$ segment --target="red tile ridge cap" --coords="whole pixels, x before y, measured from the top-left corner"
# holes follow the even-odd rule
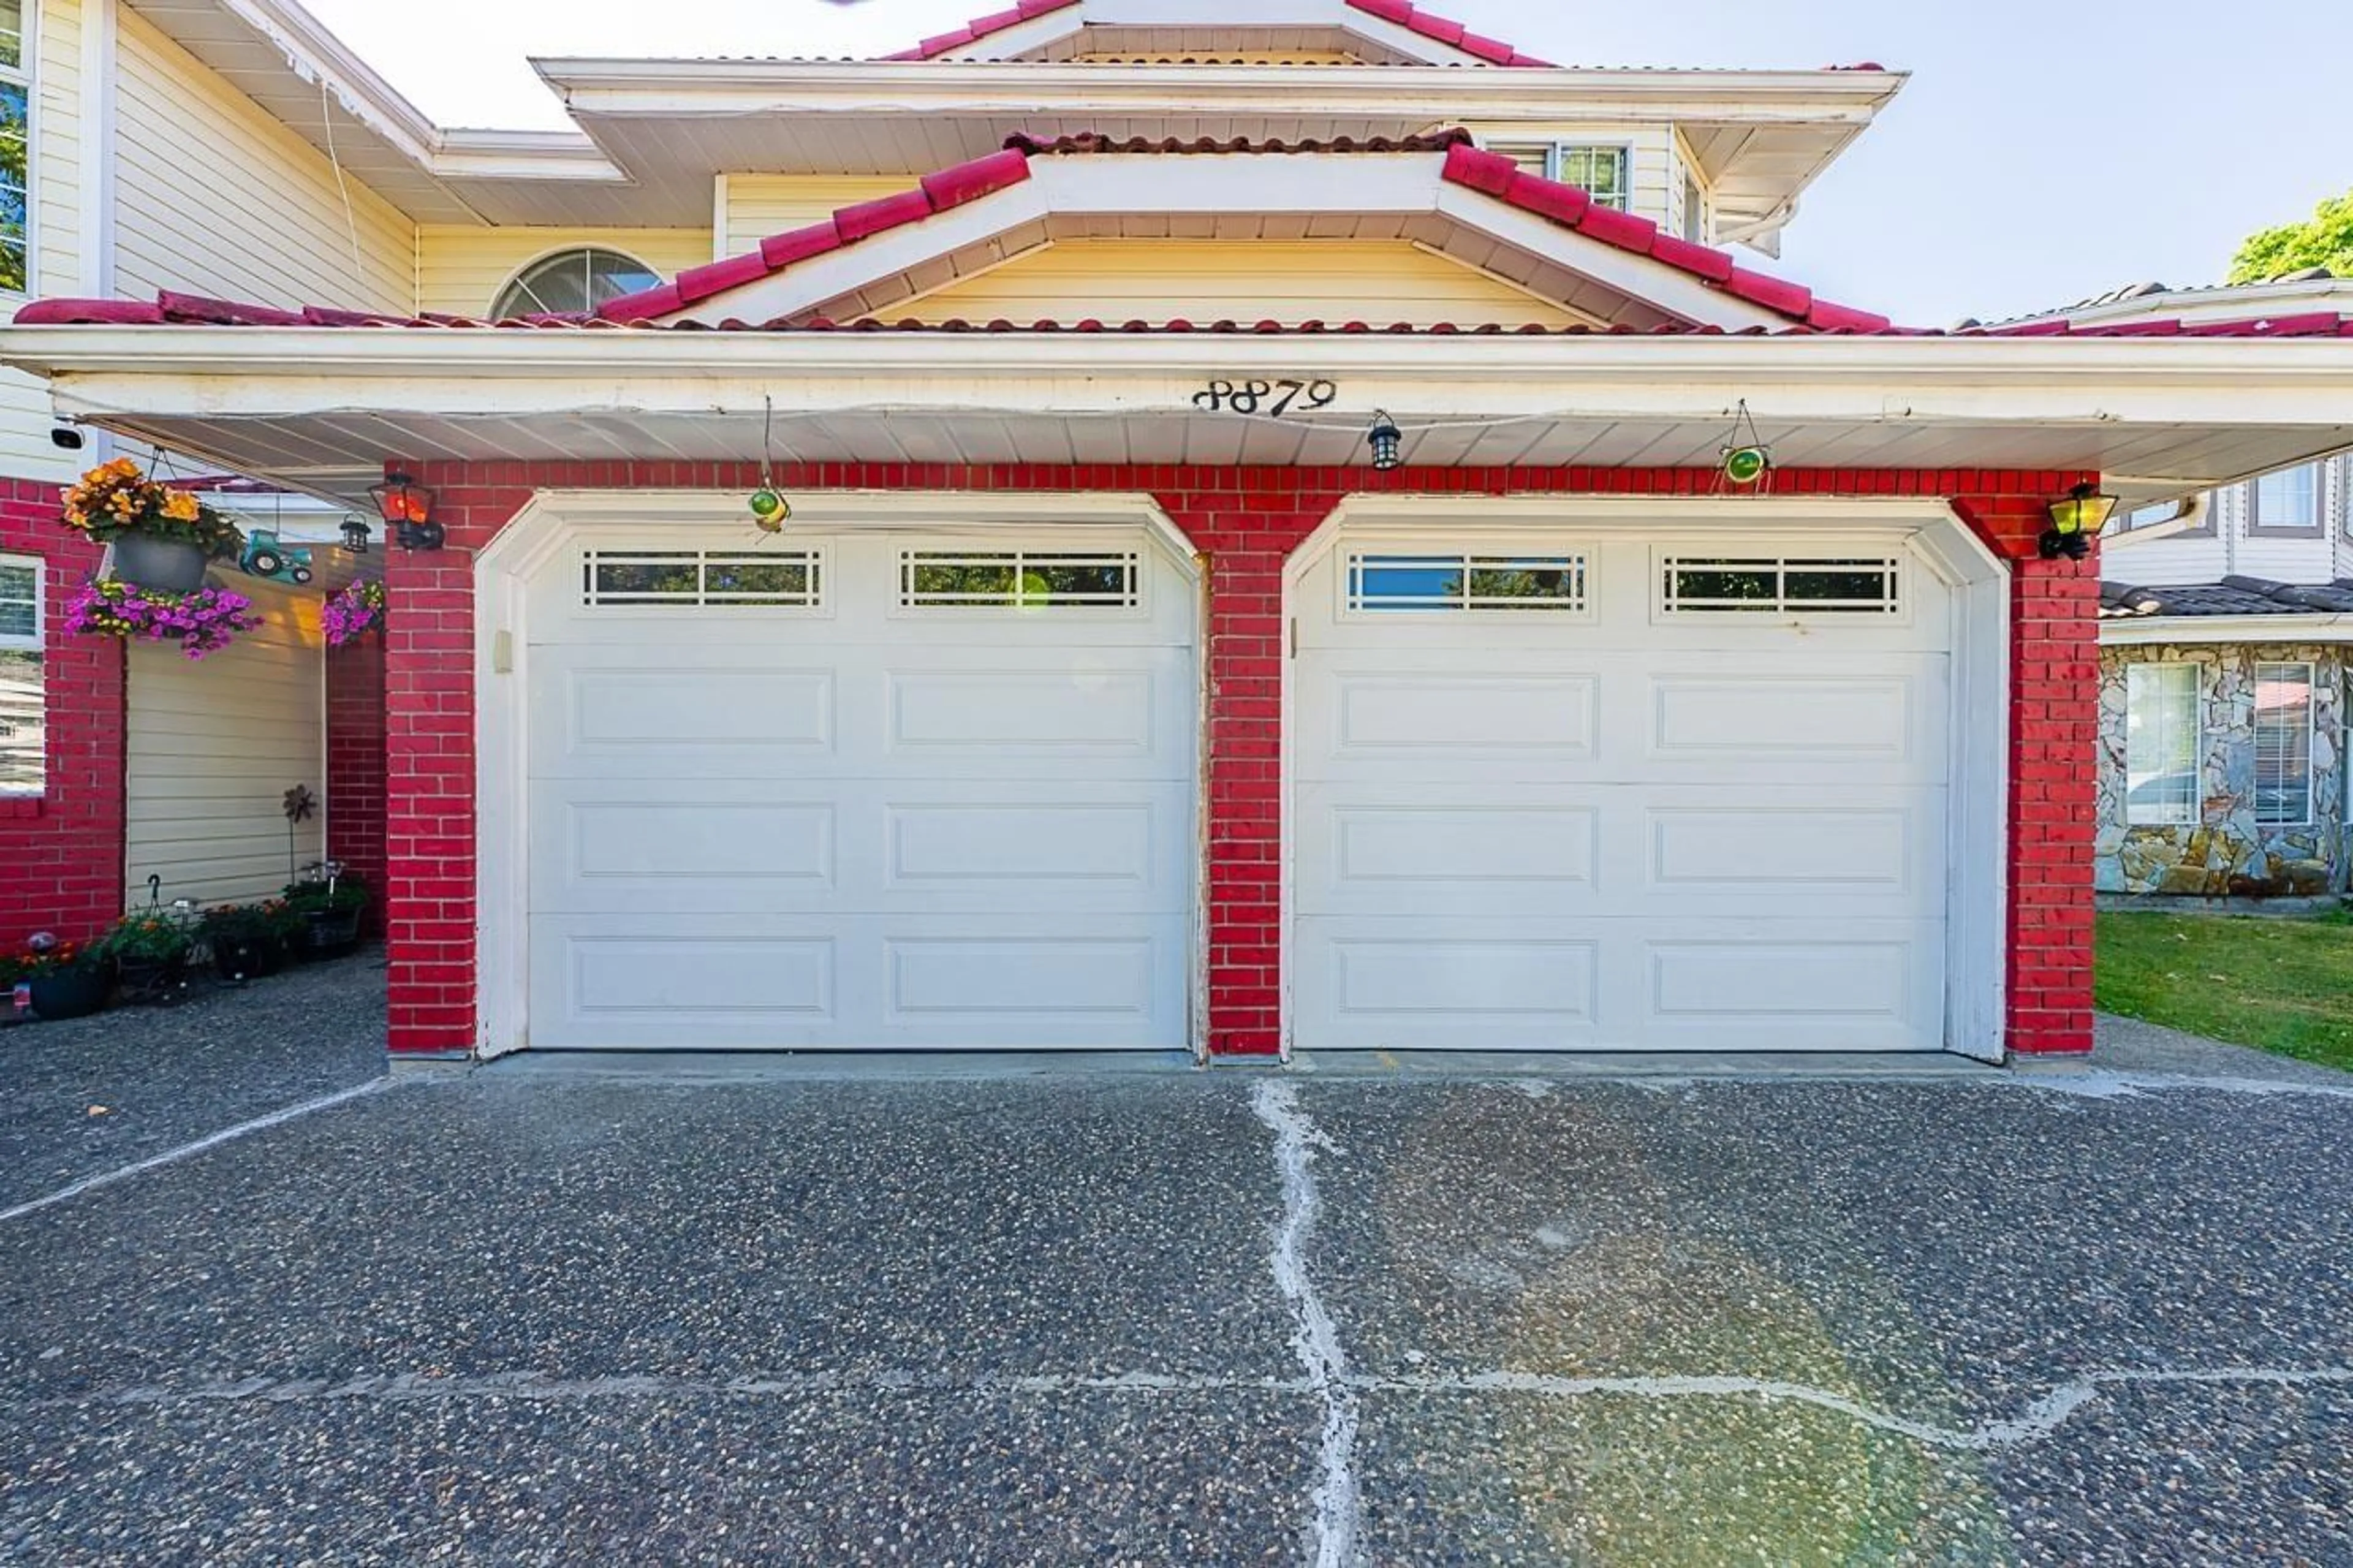
[[[1448,153],[1442,177],[1615,248],[1653,259],[1700,280],[1706,287],[1758,306],[1815,330],[1858,332],[1886,332],[1894,324],[1884,315],[1816,299],[1810,289],[1740,267],[1730,253],[1662,233],[1654,223],[1597,203],[1583,188],[1525,172],[1513,159],[1464,143],[1452,146]]]
[[[1406,0],[1345,0],[1349,8],[1393,24],[1496,66],[1529,68],[1555,68],[1550,61],[1526,54],[1505,43],[1470,33],[1461,23],[1419,9]]]
[[[879,58],[881,62],[920,61],[932,59],[1042,16],[1079,5],[1082,0],[1018,0],[1015,6],[974,19],[960,27],[922,41],[913,47]]]
[[[1473,145],[1474,138],[1466,129],[1456,129],[1396,137],[1305,139],[1289,142],[1282,139],[1144,137],[1116,138],[1092,132],[1060,134],[1049,138],[1017,132],[1004,140],[1004,147],[1029,156],[1108,155],[1229,155],[1413,154],[1448,152],[1457,145]]]

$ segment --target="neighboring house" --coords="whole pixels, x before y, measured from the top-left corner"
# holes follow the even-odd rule
[[[2353,636],[2353,458],[2341,456],[2267,473],[2216,491],[2120,512],[2104,542],[2098,886],[2103,893],[2271,897],[2335,894],[2348,889],[2346,689]],[[2286,320],[2353,311],[2353,281],[2317,271],[2261,286],[2177,290],[2144,284],[2066,312],[2077,323],[2197,322],[2265,315]]]
[[[348,505],[396,468],[446,536],[387,556],[391,1043],[405,1057],[605,1048],[1414,1048],[2079,1052],[2088,1049],[2098,584],[2093,567],[2038,549],[2054,502],[2113,468],[2128,500],[2161,500],[2320,456],[2353,424],[2353,335],[2343,318],[2226,322],[2192,340],[2089,327],[1917,333],[1757,270],[1722,244],[1763,246],[1903,80],[1877,68],[1770,73],[1557,68],[1397,0],[1293,0],[1281,7],[1034,0],[886,61],[543,61],[579,130],[557,136],[445,132],[427,123],[282,0],[176,0],[156,21],[342,163],[372,293],[328,288],[311,309],[231,277],[190,293],[49,289],[0,334],[0,360],[49,377],[61,414]],[[1752,490],[1723,473],[1753,422],[1777,467]],[[793,509],[779,535],[758,528],[747,500],[773,487]]]
[[[83,936],[152,898],[216,903],[273,894],[295,867],[331,853],[381,873],[383,771],[380,647],[327,655],[320,629],[321,597],[360,565],[333,549],[345,506],[216,489],[213,499],[245,520],[313,546],[321,571],[307,588],[227,572],[224,581],[255,600],[263,628],[199,665],[165,647],[69,637],[61,629],[67,599],[100,563],[100,553],[58,525],[59,488],[108,452],[104,437],[62,428],[37,379],[0,371],[0,944],[13,945],[38,928]],[[202,25],[187,9],[113,5],[111,0],[0,0],[0,296],[228,288],[260,298],[366,304],[407,302],[411,268],[354,268],[333,170],[303,139],[187,53],[172,32]],[[281,802],[298,785],[324,801],[323,814],[289,827]],[[145,445],[126,441],[118,450],[145,460]],[[375,198],[360,191],[355,210],[365,217]]]

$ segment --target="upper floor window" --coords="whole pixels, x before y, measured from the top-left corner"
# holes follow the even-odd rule
[[[621,252],[596,247],[580,247],[550,255],[524,268],[501,292],[492,307],[491,318],[500,320],[534,314],[585,314],[613,299],[657,287],[662,279],[653,269]]]
[[[2251,532],[2306,534],[2322,531],[2323,489],[2320,467],[2314,463],[2261,477],[2251,485],[2249,523]]]
[[[24,293],[28,286],[27,226],[29,180],[29,78],[26,61],[25,0],[0,0],[0,292]]]
[[[42,614],[42,563],[37,559],[0,555],[0,796],[40,794],[45,784],[45,701]]]
[[[1526,172],[1583,188],[1599,205],[1623,212],[1630,209],[1630,149],[1618,145],[1527,142],[1493,144],[1488,150],[1516,162]]]

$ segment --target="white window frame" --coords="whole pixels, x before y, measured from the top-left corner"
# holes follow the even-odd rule
[[[1653,619],[1661,624],[1708,621],[1757,624],[1768,620],[1818,620],[1827,625],[1867,626],[1909,626],[1913,613],[1908,562],[1896,553],[1744,553],[1736,549],[1704,554],[1683,547],[1653,552],[1651,575]],[[1772,601],[1682,602],[1670,589],[1670,574],[1679,569],[1773,569],[1779,573],[1834,570],[1841,566],[1883,572],[1893,599],[1876,606],[1861,601],[1789,600],[1785,594]]]
[[[46,688],[47,661],[46,562],[40,557],[0,552],[0,568],[27,568],[33,573],[33,630],[29,635],[0,632],[0,652],[30,652],[42,658],[44,687],[41,696],[41,718],[46,737],[47,709]],[[20,799],[37,798],[46,793],[47,750],[45,739],[38,772],[41,779],[26,788],[0,785],[0,798]]]
[[[912,542],[896,552],[889,614],[895,618],[987,618],[1050,616],[1057,622],[1089,619],[1142,619],[1150,614],[1150,565],[1143,549],[1124,543],[1097,547],[1082,541],[1024,540],[1006,542],[976,538]],[[1029,557],[1062,558],[1053,563],[1071,564],[1071,559],[1100,564],[1125,563],[1131,586],[1124,601],[1050,598],[1036,603],[976,595],[960,599],[917,599],[912,574],[920,562],[948,564],[1010,562],[1018,583]]]
[[[22,0],[19,20],[18,61],[15,66],[0,64],[0,83],[21,89],[26,98],[24,196],[25,207],[23,272],[25,281],[22,289],[0,289],[0,299],[27,299],[36,293],[37,216],[36,171],[38,159],[38,92],[36,79],[39,34],[38,0]]]
[[[2252,668],[2250,697],[2254,705],[2249,720],[2253,739],[2255,787],[2254,815],[2257,826],[2288,828],[2312,826],[2316,805],[2313,764],[2317,713],[2317,668],[2311,660],[2258,661]],[[2267,817],[2263,815],[2262,765],[2263,727],[2260,695],[2266,670],[2301,670],[2306,697],[2305,711],[2303,814],[2291,817]]]
[[[1599,205],[1628,214],[1632,210],[1635,165],[1634,150],[1631,142],[1614,141],[1568,141],[1556,140],[1504,141],[1489,142],[1484,150],[1517,160],[1541,153],[1543,177],[1558,183],[1579,184],[1565,178],[1569,153],[1615,153],[1619,166],[1619,189],[1612,199],[1595,198]],[[1590,191],[1590,187],[1578,184],[1578,188]]]
[[[2201,818],[2204,731],[2204,667],[2194,662],[2143,661],[2126,666],[2125,719],[2126,728],[2124,810],[2126,826],[2194,826]],[[2132,742],[2136,682],[2171,671],[2189,671],[2188,703],[2193,786],[2190,800],[2182,807],[2136,806],[2130,798],[2133,786]]]
[[[1349,548],[1335,574],[1340,619],[1385,625],[1422,620],[1454,622],[1466,618],[1514,624],[1540,623],[1546,626],[1589,623],[1594,617],[1594,563],[1590,548],[1581,544],[1538,543],[1466,546],[1383,542]],[[1356,591],[1358,571],[1366,562],[1420,561],[1435,564],[1461,562],[1464,577],[1464,594],[1460,603],[1418,602],[1404,605],[1360,602]],[[1556,561],[1576,574],[1576,594],[1572,600],[1528,601],[1528,608],[1472,601],[1468,591],[1471,574],[1477,569]]]
[[[581,584],[576,612],[599,617],[638,616],[673,617],[683,612],[743,616],[822,616],[828,614],[832,582],[831,563],[825,550],[810,545],[765,552],[756,546],[720,549],[598,541],[580,552]],[[594,570],[600,563],[621,564],[629,557],[667,559],[681,563],[691,561],[698,566],[698,593],[662,599],[617,594],[608,599],[595,587]],[[707,587],[709,567],[742,563],[806,565],[810,574],[807,602],[776,602],[770,595],[712,596]]]
[[[2317,462],[2275,470],[2248,482],[2248,534],[2252,537],[2321,537],[2327,534],[2327,489],[2326,469]],[[2309,514],[2302,520],[2276,521],[2267,517],[2263,497],[2265,484],[2284,481],[2296,475],[2309,478],[2311,500]]]
[[[588,297],[588,310],[593,312],[599,303],[594,299],[592,259],[598,255],[615,256],[659,280],[665,275],[634,253],[614,245],[588,243],[556,246],[535,256],[512,269],[485,305],[485,319],[499,319],[501,304],[525,279],[554,261],[571,258],[579,264]]]

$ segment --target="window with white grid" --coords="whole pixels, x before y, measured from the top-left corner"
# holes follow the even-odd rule
[[[1347,565],[1347,607],[1352,611],[1487,612],[1582,612],[1587,606],[1587,561],[1579,552],[1537,552],[1523,555],[1418,553],[1352,553]]]
[[[28,7],[20,0],[0,0],[0,293],[24,294],[27,288],[31,138],[29,134],[31,98],[26,35]]]
[[[1897,616],[1903,612],[1900,561],[1890,557],[1670,557],[1662,562],[1662,610],[1669,616],[1758,613]]]
[[[2130,665],[2126,671],[2126,822],[2133,826],[2182,826],[2200,820],[2200,711],[2202,673],[2196,664],[2151,664]]]
[[[906,608],[1133,610],[1141,605],[1142,558],[1131,551],[902,551],[901,558],[901,605]]]
[[[815,609],[823,604],[822,562],[815,551],[729,552],[723,551],[588,551],[584,557],[583,602],[586,607],[656,607],[697,608],[749,607]]]
[[[0,556],[0,796],[40,794],[45,783],[46,700],[42,610],[43,564],[32,557]]]
[[[1538,142],[1493,142],[1485,150],[1512,160],[1525,173],[1582,187],[1598,205],[1621,211],[1629,210],[1630,203],[1630,153],[1625,145]]]
[[[2259,663],[2254,666],[2255,816],[2260,825],[2286,826],[2308,825],[2312,817],[2313,665],[2306,663]]]
[[[2307,534],[2321,532],[2324,529],[2322,469],[2318,464],[2309,464],[2263,476],[2252,483],[2250,494],[2249,527],[2253,532]]]

